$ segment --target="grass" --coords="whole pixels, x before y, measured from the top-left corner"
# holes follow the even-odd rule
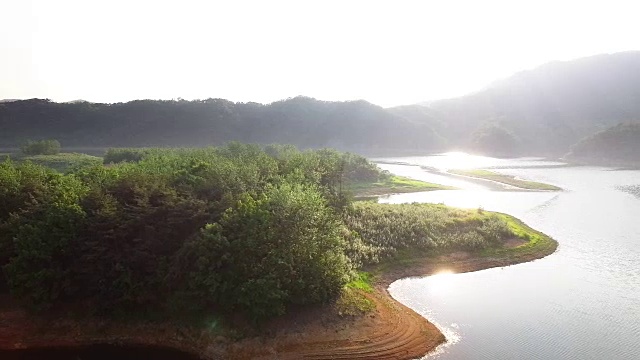
[[[475,259],[482,259],[504,263],[514,263],[536,258],[553,253],[557,246],[557,242],[545,235],[529,227],[517,219],[509,215],[476,209],[460,209],[434,204],[383,204],[355,202],[345,216],[345,221],[350,229],[358,234],[363,241],[358,247],[364,268],[369,274],[360,276],[349,284],[354,289],[359,284],[366,283],[379,278],[390,271],[406,268],[419,264],[440,262],[442,257],[457,252],[463,252]]]
[[[518,238],[526,241],[524,244],[513,248],[491,248],[480,251],[479,256],[484,257],[494,257],[513,258],[526,257],[540,253],[552,253],[557,247],[557,242],[548,236],[531,228],[515,217],[506,214],[498,213],[494,213],[503,219],[507,224],[511,232]]]
[[[515,237],[505,220],[496,214],[486,211],[454,208],[435,204],[382,204],[367,202],[354,202],[345,212],[343,217],[348,228],[359,236],[361,243],[354,242],[351,246],[350,257],[366,264],[398,257],[405,251],[415,254],[420,252],[435,253],[450,251],[475,251],[501,245],[503,241]]]
[[[518,233],[520,238],[527,241],[521,245],[513,248],[503,247],[488,248],[483,250],[469,252],[470,257],[461,262],[484,264],[474,270],[498,266],[505,266],[535,260],[551,254],[557,249],[558,243],[550,237],[527,226],[519,220],[508,215],[500,214],[506,218],[511,228]],[[439,251],[402,250],[395,256],[365,268],[377,278],[388,279],[387,274],[400,273],[399,278],[424,275],[421,271],[427,263],[435,268],[440,267],[446,268],[457,261],[448,259],[446,255],[451,254],[453,250]],[[419,269],[412,273],[410,269]]]
[[[505,184],[524,189],[535,190],[557,191],[562,189],[553,185],[537,182],[516,179],[514,176],[496,173],[488,170],[472,169],[474,170],[449,170],[449,173],[453,174],[488,180]]]
[[[363,271],[359,271],[353,280],[345,285],[336,303],[336,309],[339,315],[344,316],[355,316],[367,313],[373,311],[375,308],[375,304],[368,298],[367,294],[371,294],[374,290],[373,285],[373,278],[372,274]]]
[[[352,192],[355,197],[361,197],[383,195],[393,193],[400,193],[426,191],[439,190],[445,190],[456,189],[452,187],[416,180],[400,176],[391,176],[385,179],[374,182],[359,182],[346,184],[346,190]]]
[[[363,271],[359,271],[354,279],[345,286],[351,288],[358,289],[367,292],[373,292],[373,278],[372,274]]]
[[[17,153],[17,154],[8,155],[11,160],[19,162],[30,161],[36,164],[48,167],[60,172],[65,172],[74,168],[83,166],[98,165],[102,165],[102,158],[80,153],[61,153],[54,155],[25,155]],[[0,155],[0,160],[4,160],[4,156]]]

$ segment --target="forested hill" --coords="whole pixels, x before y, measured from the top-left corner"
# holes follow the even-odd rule
[[[231,141],[258,143],[289,143],[303,148],[314,147],[330,147],[367,153],[420,152],[444,149],[445,140],[436,134],[429,124],[410,121],[405,117],[364,101],[340,102],[321,101],[305,97],[297,97],[265,105],[254,103],[235,103],[221,99],[165,101],[139,100],[125,103],[103,104],[85,102],[59,103],[37,99],[0,103],[0,147],[16,146],[28,139],[56,138],[65,146],[193,146],[216,145]]]
[[[439,134],[454,140],[468,148],[476,147],[485,152],[502,152],[506,150],[528,154],[564,154],[579,140],[616,124],[640,119],[640,52],[624,52],[614,54],[600,55],[564,62],[553,62],[528,71],[521,72],[495,83],[483,90],[463,97],[439,101],[428,104],[432,113],[439,113],[441,123],[446,124]],[[432,122],[432,116],[424,116],[425,123]],[[419,117],[413,120],[419,122]]]
[[[640,123],[630,123],[626,124],[620,124],[600,132],[581,141],[573,147],[571,152],[565,157],[570,160],[603,165],[612,164],[640,164]]]
[[[217,145],[232,141],[259,143],[290,143],[302,148],[332,147],[367,154],[412,154],[456,149],[501,156],[532,155],[564,155],[580,140],[619,123],[640,120],[640,52],[626,52],[594,56],[571,61],[550,63],[532,70],[521,72],[493,84],[482,91],[458,98],[433,102],[426,106],[410,105],[385,109],[364,101],[335,102],[321,101],[306,97],[291,98],[266,105],[255,103],[236,103],[221,99],[164,101],[140,100],[125,103],[103,104],[80,101],[60,103],[36,99],[0,103],[0,147],[14,147],[28,140],[57,138],[65,147],[169,146],[194,146]]]

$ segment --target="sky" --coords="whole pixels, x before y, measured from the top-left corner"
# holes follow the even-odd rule
[[[404,1],[346,0],[298,1],[102,0],[0,0],[0,99],[48,98],[57,101],[84,100],[109,103],[141,99],[189,99],[224,98],[234,101],[267,103],[300,95],[326,100],[366,100],[384,107],[459,96],[481,89],[497,79],[555,60],[566,60],[597,54],[640,49],[640,26],[634,1],[505,1],[483,0]]]

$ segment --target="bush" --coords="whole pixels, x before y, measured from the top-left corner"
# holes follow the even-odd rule
[[[61,147],[60,143],[56,140],[42,140],[38,141],[29,141],[21,147],[22,153],[26,155],[55,155],[60,153]]]

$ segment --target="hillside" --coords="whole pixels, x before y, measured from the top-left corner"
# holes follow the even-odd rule
[[[238,141],[256,143],[290,143],[303,148],[334,147],[339,149],[371,153],[423,152],[443,149],[444,140],[436,134],[429,124],[412,121],[365,101],[337,102],[321,101],[305,97],[297,97],[265,105],[254,103],[236,103],[220,99],[212,99],[193,101],[161,101],[143,100],[112,104],[101,104],[85,102],[57,103],[46,100],[36,99],[0,104],[0,147],[16,146],[28,139],[56,138],[66,147],[151,146],[194,146],[217,145],[230,141]]]
[[[595,164],[614,164],[618,165],[627,164],[640,164],[640,123],[629,123],[625,124],[619,124],[584,139],[572,147],[571,152],[566,155],[566,159],[573,161]]]
[[[563,62],[553,62],[528,71],[523,71],[503,80],[494,83],[482,91],[458,98],[438,101],[429,104],[430,110],[442,115],[441,122],[447,125],[440,130],[441,135],[449,139],[457,139],[453,144],[474,150],[474,133],[488,126],[497,126],[514,135],[521,147],[513,150],[528,155],[560,155],[566,153],[570,147],[581,139],[618,123],[640,119],[640,52],[625,52],[613,54],[600,55]],[[482,148],[481,152],[490,154],[492,149]],[[431,123],[431,119],[425,115],[423,123]]]

